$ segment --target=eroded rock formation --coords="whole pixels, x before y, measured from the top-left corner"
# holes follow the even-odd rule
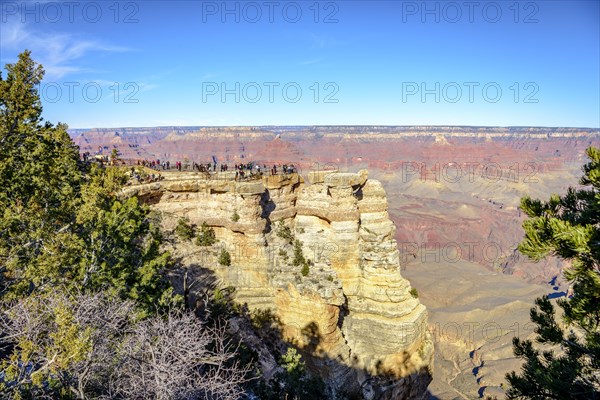
[[[380,182],[368,178],[366,170],[357,173],[318,172],[308,175],[309,184],[298,174],[269,176],[251,182],[234,182],[227,173],[219,174],[219,179],[208,179],[192,173],[168,175],[166,180],[156,183],[131,187],[126,190],[126,195],[137,195],[163,213],[164,224],[173,226],[179,217],[185,217],[198,226],[205,223],[214,228],[219,243],[209,248],[193,246],[178,251],[188,265],[210,268],[222,285],[235,287],[236,300],[255,310],[271,309],[280,321],[282,337],[304,351],[310,365],[316,367],[334,392],[359,393],[364,399],[422,399],[431,380],[433,346],[427,327],[427,310],[411,292],[410,283],[400,275],[399,253],[395,238],[395,227],[388,215],[386,194]],[[223,246],[231,255],[231,266],[222,266],[217,261],[218,253]]]

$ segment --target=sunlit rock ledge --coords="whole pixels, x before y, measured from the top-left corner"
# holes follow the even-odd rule
[[[252,309],[271,309],[281,323],[281,336],[304,352],[312,366],[318,369],[333,391],[360,392],[367,399],[393,399],[422,398],[431,379],[433,346],[427,327],[427,310],[410,292],[410,283],[401,276],[398,250],[394,235],[396,229],[388,214],[386,193],[380,182],[369,178],[366,169],[356,173],[341,173],[334,171],[311,172],[306,179],[297,174],[267,176],[247,181],[234,181],[235,173],[221,173],[210,176],[197,173],[166,173],[162,181],[126,187],[123,196],[137,196],[153,208],[162,212],[165,229],[172,229],[179,218],[186,217],[197,227],[204,223],[214,228],[219,243],[209,248],[187,244],[175,245],[173,251],[186,265],[210,269],[221,285],[235,287],[236,300]],[[302,254],[309,262],[308,273],[292,263],[295,239],[302,243]],[[222,266],[216,261],[221,248],[227,249],[232,259],[231,266]],[[282,223],[291,229],[291,238],[278,234]]]

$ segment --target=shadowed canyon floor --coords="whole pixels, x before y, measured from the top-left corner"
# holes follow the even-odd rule
[[[71,133],[83,151],[95,152],[101,146],[106,155],[115,147],[125,159],[151,159],[210,162],[213,156],[230,165],[255,161],[261,164],[292,163],[299,167],[301,174],[326,169],[355,172],[368,167],[369,177],[380,181],[387,193],[389,216],[396,226],[395,234],[403,276],[418,290],[420,300],[428,309],[429,329],[435,344],[434,376],[429,391],[437,399],[469,399],[492,395],[500,397],[504,374],[519,367],[519,362],[512,355],[511,341],[514,334],[525,338],[532,332],[528,313],[535,298],[549,292],[554,298],[564,295],[568,288],[561,277],[562,264],[553,258],[535,264],[526,260],[515,250],[523,234],[521,226],[524,216],[518,210],[519,199],[526,195],[543,199],[577,184],[585,158],[584,149],[591,145],[600,146],[600,130],[569,128],[389,127],[334,127],[164,128],[78,130]]]
[[[435,344],[434,379],[429,388],[432,395],[440,399],[472,399],[484,395],[501,395],[500,386],[504,381],[504,373],[518,369],[521,363],[512,356],[512,338],[517,335],[523,338],[529,337],[534,329],[529,320],[529,311],[535,298],[553,291],[551,287],[529,284],[516,277],[488,271],[473,263],[459,261],[455,263],[411,263],[403,269],[402,273],[418,291],[420,300],[426,305],[429,313],[429,324]]]

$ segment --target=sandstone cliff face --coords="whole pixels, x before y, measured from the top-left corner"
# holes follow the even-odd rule
[[[198,226],[205,222],[214,228],[219,243],[211,248],[190,248],[181,254],[187,264],[211,269],[223,286],[235,286],[236,300],[252,309],[271,309],[281,322],[282,336],[310,356],[307,362],[319,370],[334,392],[356,392],[366,399],[391,399],[422,398],[431,379],[433,347],[427,328],[427,310],[410,292],[410,283],[400,275],[399,254],[395,239],[395,227],[388,216],[386,194],[380,182],[369,179],[365,170],[358,173],[319,172],[309,175],[310,185],[298,175],[272,176],[249,182],[234,182],[224,173],[218,179],[208,180],[194,174],[169,175],[166,180],[153,184],[129,187],[127,195],[137,195],[162,212],[165,224],[173,226],[179,217],[186,216]],[[221,247],[225,247],[233,257],[231,266],[219,266],[216,257]],[[304,262],[297,262],[298,252],[295,246],[301,246]],[[286,236],[284,226],[291,229]],[[309,267],[302,272],[303,263]]]

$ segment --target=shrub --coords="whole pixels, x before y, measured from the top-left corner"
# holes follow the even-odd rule
[[[307,262],[303,254],[302,249],[302,242],[298,240],[295,240],[294,245],[294,257],[292,261],[292,265],[295,266],[299,266],[307,264]]]
[[[292,261],[292,265],[297,267],[301,265],[301,273],[304,277],[308,275],[310,271],[310,267],[314,263],[310,260],[305,258],[303,254],[302,247],[302,242],[298,240],[294,240],[294,257]]]
[[[301,272],[302,276],[306,277],[309,274],[310,270],[309,266],[308,264],[304,264],[302,267]]]
[[[417,298],[419,297],[418,292],[416,288],[411,288],[409,292],[413,298]]]
[[[183,240],[190,240],[194,237],[195,233],[194,227],[190,223],[188,218],[183,217],[178,219],[177,225],[175,229],[175,233]]]
[[[222,248],[219,256],[219,260],[218,261],[220,265],[226,266],[230,266],[231,264],[231,257],[228,251],[224,248]]]
[[[286,353],[281,358],[280,365],[287,373],[292,374],[302,375],[305,370],[305,364],[302,360],[302,358],[295,348],[289,347]]]
[[[233,316],[236,312],[235,307],[235,303],[233,300],[233,296],[235,292],[235,287],[230,286],[226,287],[216,287],[213,291],[211,298],[207,305],[208,311],[206,314],[208,316],[207,323],[213,325]]]
[[[238,222],[240,218],[240,217],[236,210],[234,210],[233,215],[232,213],[231,220],[234,222]]]
[[[279,221],[279,223],[277,229],[277,236],[289,242],[291,244],[294,239],[294,237],[291,231],[290,227],[287,226],[283,221]]]
[[[275,378],[280,382],[283,383],[284,393],[280,393],[279,398],[286,398],[303,400],[308,399],[319,399],[326,398],[324,382],[318,377],[312,377],[307,370],[306,365],[301,356],[296,349],[290,347],[280,360],[280,364],[284,371],[282,374],[277,374]]]
[[[255,310],[250,313],[250,319],[252,326],[256,329],[261,329],[270,326],[274,323],[278,321],[277,315],[273,314],[272,310],[267,308],[268,309],[259,309]]]
[[[280,249],[278,253],[278,254],[283,260],[286,264],[289,258],[288,254],[282,249]]]
[[[208,226],[204,221],[201,228],[201,230],[196,240],[197,245],[202,246],[210,246],[216,243],[216,238],[215,233],[213,228]]]

